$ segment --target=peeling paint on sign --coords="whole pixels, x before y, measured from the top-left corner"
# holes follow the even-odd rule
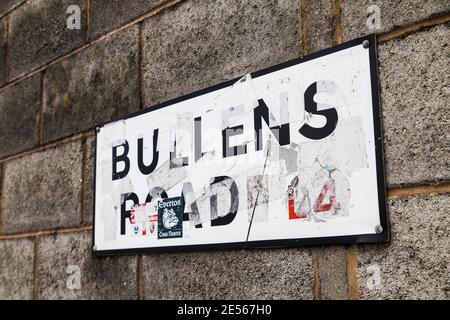
[[[171,102],[123,120],[101,126],[97,132],[95,216],[95,244],[98,252],[145,248],[187,248],[191,246],[226,245],[247,247],[265,242],[301,244],[302,239],[329,239],[356,236],[360,239],[381,239],[374,227],[383,223],[380,188],[378,160],[380,156],[375,145],[377,139],[376,101],[373,96],[374,75],[371,70],[373,53],[358,42],[328,54],[298,61],[260,73],[248,74],[233,82]]]

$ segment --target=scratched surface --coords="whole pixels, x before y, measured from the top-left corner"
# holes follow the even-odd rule
[[[96,218],[95,229],[97,250],[209,244],[263,240],[273,240],[375,233],[375,227],[379,222],[372,102],[368,50],[360,45],[254,78],[249,74],[229,86],[141,115],[103,126],[97,136]],[[154,231],[136,236],[131,213],[149,200],[149,191],[160,188],[159,198],[151,197],[147,220],[157,215],[156,209],[160,199],[183,196],[183,237],[160,240]]]

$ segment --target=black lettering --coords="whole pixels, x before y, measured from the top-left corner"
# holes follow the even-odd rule
[[[115,146],[112,149],[112,181],[124,178],[128,173],[130,168],[130,161],[128,157],[127,157],[129,150],[129,145],[127,140],[124,141],[126,142],[121,145]],[[119,162],[124,162],[125,166],[125,167],[122,171],[118,172],[117,171],[117,163]],[[117,155],[117,148],[118,148],[123,146],[124,150],[124,151],[121,155]]]
[[[204,156],[205,152],[202,152],[201,147],[202,142],[201,127],[201,117],[198,117],[194,119],[194,132],[195,156],[195,161],[197,161],[202,157]]]
[[[247,147],[246,145],[242,145],[231,147],[229,145],[229,138],[232,136],[238,135],[243,133],[243,125],[239,125],[239,126],[232,127],[228,127],[223,130],[222,131],[222,154],[223,158],[232,156],[236,156],[242,154],[246,154],[247,152]]]
[[[217,226],[226,225],[232,222],[235,218],[238,210],[239,202],[239,194],[237,186],[234,180],[227,176],[220,176],[214,178],[213,182],[211,183],[210,187],[217,186],[220,184],[228,188],[231,196],[231,204],[227,214],[223,216],[218,216],[217,194],[212,194],[210,198],[211,222],[211,226]]]
[[[183,184],[182,193],[181,195],[183,203],[182,202],[183,208],[183,221],[192,221],[196,228],[202,228],[202,224],[200,219],[200,215],[196,199],[193,190],[192,185],[189,181]]]
[[[143,138],[139,138],[137,142],[138,142],[138,166],[140,171],[145,175],[152,173],[155,169],[157,165],[159,157],[159,151],[157,150],[158,134],[159,129],[155,129],[154,131],[153,138],[153,156],[152,161],[150,165],[145,165],[143,159]]]
[[[318,128],[312,127],[308,124],[305,123],[299,130],[302,135],[310,139],[317,140],[322,139],[330,135],[335,129],[337,125],[338,120],[338,116],[337,112],[335,108],[331,108],[323,110],[317,111],[317,104],[314,100],[314,96],[316,95],[317,91],[317,82],[314,82],[307,88],[304,94],[305,104],[305,111],[310,113],[314,115],[321,115],[326,117],[326,124],[322,128]]]
[[[188,157],[176,158],[176,139],[175,137],[174,145],[174,149],[171,153],[170,151],[170,163],[169,167],[170,169],[179,167],[186,166],[189,164],[188,159]]]
[[[121,195],[121,235],[125,235],[125,222],[127,218],[130,219],[131,215],[131,210],[126,210],[126,207],[127,201],[133,201],[133,205],[135,205],[139,203],[139,201],[138,196],[134,193],[126,193]]]
[[[145,203],[151,203],[154,199],[158,198],[165,199],[169,198],[166,192],[163,188],[159,187],[153,187],[149,192],[146,198]]]
[[[255,142],[255,148],[257,152],[263,148],[262,137],[262,119],[264,119],[265,123],[269,126],[269,110],[263,99],[258,99],[258,106],[254,110],[254,116]],[[290,143],[290,131],[289,124],[288,123],[278,126],[274,126],[270,127],[272,132],[276,138],[280,146],[286,145]]]

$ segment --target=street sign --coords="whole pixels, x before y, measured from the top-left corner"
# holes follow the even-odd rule
[[[120,252],[200,250],[226,248],[246,248],[389,241],[386,209],[378,89],[375,36],[368,36],[232,80],[138,112],[120,120],[96,127],[95,201],[94,216],[94,254],[112,254]]]

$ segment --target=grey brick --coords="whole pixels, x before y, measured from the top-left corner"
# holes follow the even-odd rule
[[[427,1],[419,0],[358,0],[356,1],[343,1],[342,10],[342,16],[343,36],[344,40],[352,39],[366,34],[386,32],[399,27],[411,24],[415,22],[427,19],[433,16],[450,11],[450,2],[443,0],[429,0]],[[380,9],[381,24],[379,29],[375,29],[369,28],[366,24],[367,20],[374,15],[368,16],[367,8],[372,5],[377,5]],[[373,27],[373,24],[368,25]]]
[[[302,47],[298,30],[299,10],[297,0],[243,1],[229,1],[221,0],[216,2],[194,1],[185,1],[146,20],[143,27],[144,45],[143,63],[144,69],[144,99],[146,107],[250,72],[300,56]]]
[[[438,196],[430,196],[414,197],[389,201],[389,207],[392,233],[392,239],[390,245],[366,246],[358,246],[359,284],[362,297],[368,299],[450,299],[450,293],[450,251],[449,247],[450,239],[450,216],[448,210],[450,203],[450,194],[446,194]]]
[[[92,242],[90,231],[57,235],[40,238],[38,247],[37,288],[37,299],[135,299],[137,295],[136,282],[137,256],[109,257],[95,257],[91,254]],[[77,290],[76,274],[80,275],[80,286]],[[79,274],[75,268],[79,268]]]
[[[17,299],[31,299],[33,294],[33,272],[34,250],[34,241],[29,239],[21,239],[17,240],[0,240],[0,294],[0,299],[4,300]]]
[[[0,158],[2,158],[29,149],[38,145],[39,141],[39,121],[38,117],[40,105],[40,85],[41,75],[37,74],[13,85],[5,88],[0,91],[0,136],[1,140],[0,147]]]
[[[320,281],[320,298],[325,300],[348,299],[348,282],[346,264],[346,249],[342,246],[329,246],[327,247],[323,247],[317,248],[316,253],[317,257]]]
[[[307,43],[308,53],[314,52],[333,46],[332,35],[333,30],[332,25],[332,13],[331,15],[332,4],[332,0],[304,0],[305,2],[306,15],[307,27],[306,26],[307,34]]]
[[[312,299],[313,289],[313,280],[311,256],[305,249],[277,249],[269,250],[203,252],[168,254],[159,254],[144,256],[143,264],[146,299]]]
[[[6,19],[2,19],[1,21],[0,19],[0,85],[4,84],[5,83],[6,75],[6,54],[7,38],[6,40],[7,34],[7,26]]]
[[[3,232],[15,232],[51,229],[51,228],[75,226],[80,224],[81,216],[81,165],[82,159],[81,144],[78,140],[57,147],[9,161],[4,164],[4,183],[2,191],[2,198]]]
[[[411,184],[437,181],[450,179],[450,165],[449,161],[450,147],[450,133],[448,129],[450,125],[449,103],[450,99],[450,79],[448,75],[448,58],[450,54],[450,47],[448,43],[450,36],[450,25],[443,25],[430,30],[416,33],[405,38],[387,42],[379,47],[379,55],[382,109],[384,124],[385,153],[387,168],[387,180],[389,185]]]
[[[138,38],[138,26],[133,26],[108,37],[102,41],[59,63],[51,66],[46,70],[44,84],[43,140],[47,142],[91,128],[100,123],[110,120],[139,109]]]
[[[93,220],[93,199],[94,171],[95,161],[94,157],[95,153],[95,149],[94,137],[87,137],[86,144],[86,151],[85,167],[83,173],[83,181],[84,185],[83,190],[84,190],[83,219],[83,224],[91,224]]]
[[[131,1],[115,0],[91,0],[90,5],[90,14],[89,37],[94,38],[104,33],[122,25],[127,22],[143,14],[149,10],[164,2],[166,0],[135,0]]]
[[[60,56],[69,52],[85,43],[87,39],[86,6],[86,0],[34,0],[29,1],[19,8],[11,13],[10,18],[8,53],[8,74],[9,80],[13,79],[34,69]],[[77,30],[72,30],[67,28],[67,20],[71,14],[65,12],[70,5],[78,5],[81,10],[81,29]]]
[[[0,17],[4,16],[5,15],[12,10],[25,1],[26,0],[1,0],[0,3]]]

